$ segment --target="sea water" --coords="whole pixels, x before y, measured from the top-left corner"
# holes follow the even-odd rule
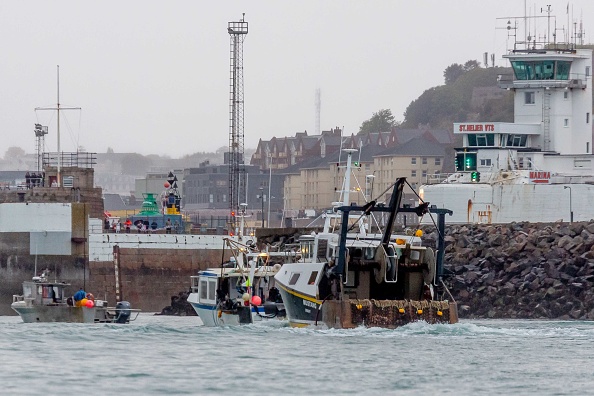
[[[393,330],[360,328],[348,330],[291,329],[283,320],[238,327],[206,328],[197,317],[172,317],[141,314],[137,320],[126,325],[106,324],[25,324],[15,316],[0,316],[0,394],[5,395],[216,395],[330,395],[335,394],[392,395],[581,395],[594,394],[594,322],[566,321],[464,320],[454,325],[431,325],[421,322]]]

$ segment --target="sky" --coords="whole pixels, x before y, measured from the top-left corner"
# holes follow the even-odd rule
[[[594,29],[594,0],[561,1],[479,0],[393,0],[209,1],[187,0],[158,1],[148,0],[105,1],[35,0],[2,0],[0,10],[0,158],[11,145],[23,148],[28,153],[35,152],[34,123],[49,126],[44,151],[57,151],[56,111],[34,109],[57,106],[57,65],[60,71],[60,106],[82,108],[61,112],[60,142],[62,151],[75,151],[80,145],[88,152],[134,152],[178,157],[196,152],[214,151],[229,144],[229,107],[230,41],[226,23],[241,20],[243,12],[250,28],[244,42],[244,147],[255,148],[260,139],[289,136],[304,131],[314,135],[316,124],[315,90],[321,92],[320,129],[343,128],[345,134],[357,133],[362,122],[381,109],[389,109],[400,122],[408,105],[427,89],[443,84],[443,72],[447,66],[473,59],[482,63],[484,52],[495,54],[496,66],[507,66],[503,58],[508,40],[504,17],[524,17],[525,4],[529,14],[548,15],[539,11],[550,4],[558,26],[583,17],[587,43],[594,41],[589,29]],[[539,18],[538,35],[547,33],[546,18]]]

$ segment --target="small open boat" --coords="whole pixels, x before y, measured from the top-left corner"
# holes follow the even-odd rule
[[[81,290],[72,297],[66,297],[65,290],[70,284],[56,281],[52,282],[47,279],[48,272],[44,271],[41,276],[34,276],[31,281],[23,281],[23,295],[13,295],[12,309],[17,312],[25,323],[46,322],[91,323],[127,323],[136,318],[141,310],[131,308],[130,303],[126,301],[117,302],[116,307],[108,307],[106,301],[97,299]]]

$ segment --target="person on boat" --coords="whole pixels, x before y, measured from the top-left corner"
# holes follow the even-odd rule
[[[178,234],[179,232],[179,224],[177,220],[176,219],[174,225],[175,233]]]
[[[157,221],[152,220],[154,221],[151,224],[151,230],[157,230],[158,226],[156,222]]]
[[[131,228],[132,224],[131,220],[128,218],[127,217],[125,224],[126,232],[129,233],[130,233]]]
[[[31,184],[30,173],[28,172],[26,172],[25,176],[26,184],[26,188],[29,189],[30,189]]]
[[[168,218],[165,224],[166,233],[169,234],[171,234],[172,223],[170,218]]]

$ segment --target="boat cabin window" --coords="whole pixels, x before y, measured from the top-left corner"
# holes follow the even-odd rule
[[[208,284],[207,280],[201,280],[200,283],[200,299],[207,299],[208,285]]]
[[[32,290],[33,292],[31,285],[24,285],[23,288],[23,294],[24,298],[28,298],[32,297]]]
[[[197,293],[199,288],[199,277],[193,277],[195,276],[191,277],[191,288],[193,293]]]
[[[303,259],[309,259],[313,257],[313,251],[314,241],[302,241],[301,244],[301,254]]]
[[[204,278],[200,279],[199,292],[200,302],[216,302],[217,278],[213,277],[205,279]]]
[[[293,273],[289,281],[289,285],[295,285],[297,282],[300,276],[300,273]]]
[[[313,271],[310,276],[308,281],[308,285],[314,285],[318,274],[318,271]]]

